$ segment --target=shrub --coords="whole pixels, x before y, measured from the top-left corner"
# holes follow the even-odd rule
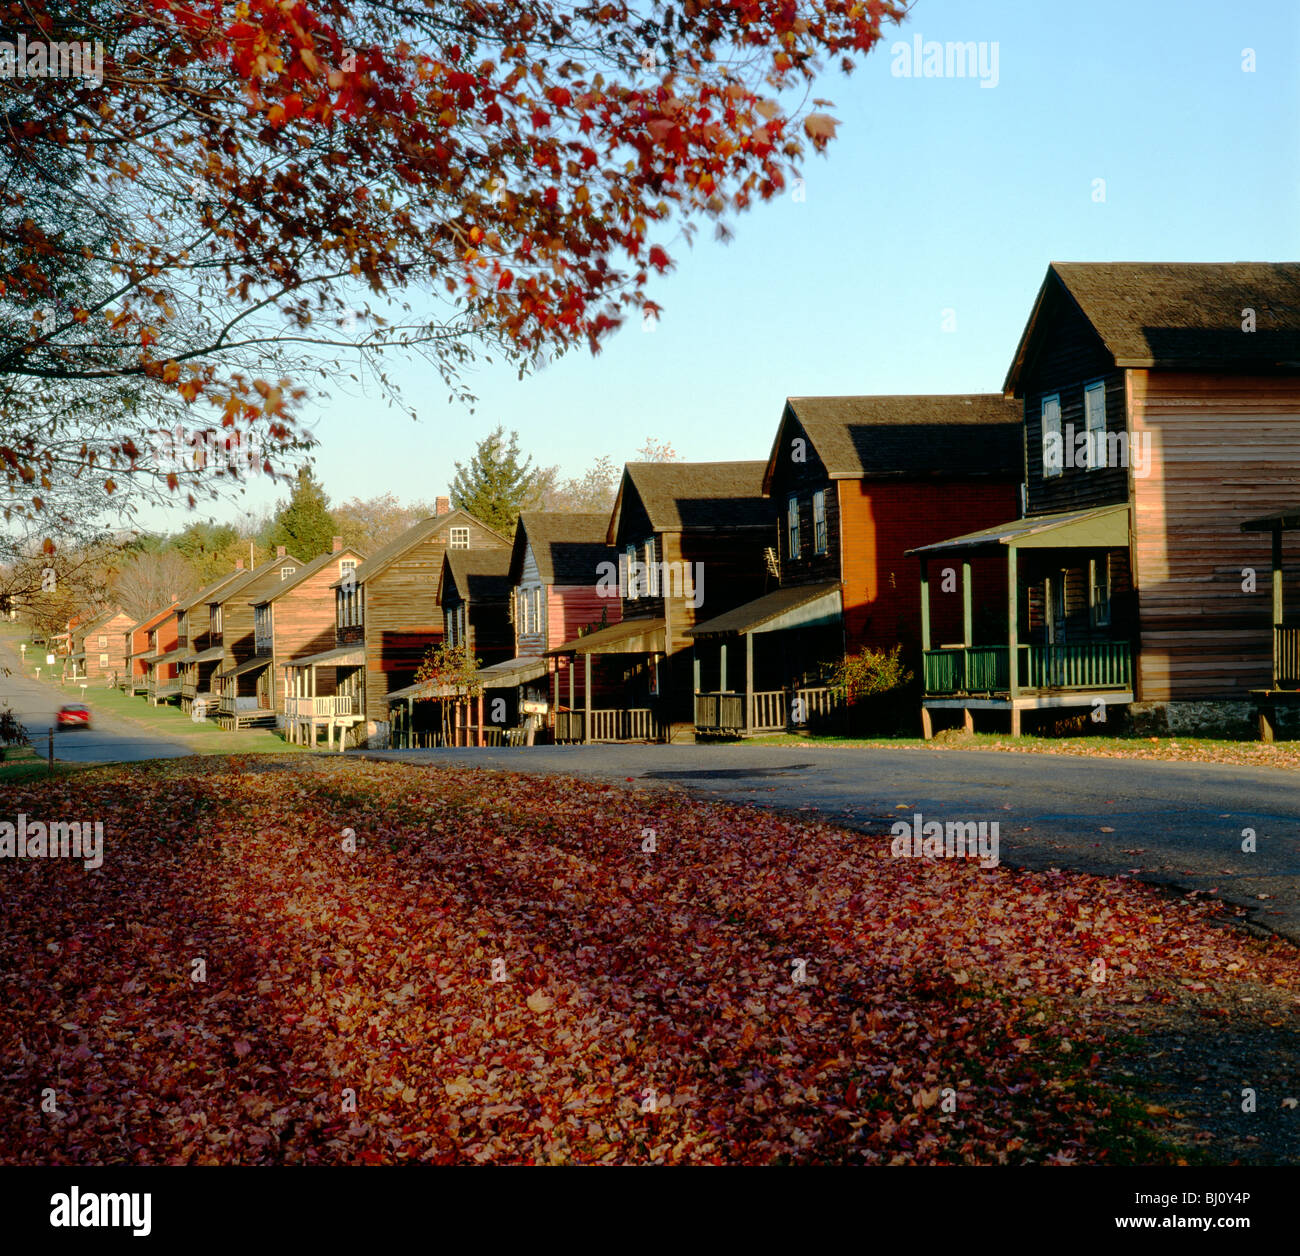
[[[887,652],[865,648],[853,654],[847,654],[836,663],[828,682],[829,688],[848,705],[852,706],[867,697],[892,693],[906,686],[912,680],[912,674],[904,666],[901,659],[901,646],[896,646]]]

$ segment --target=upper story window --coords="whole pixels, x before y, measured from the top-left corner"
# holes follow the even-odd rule
[[[219,635],[222,633],[222,608],[220,604],[210,607],[210,630],[212,634]]]
[[[452,527],[449,531],[449,549],[470,549],[470,527]]]
[[[106,634],[100,634],[98,637],[98,644],[100,648],[106,647],[108,643],[108,639]]]
[[[628,544],[625,551],[626,573],[624,584],[627,598],[631,600],[637,599],[640,595],[638,574],[637,553],[635,545]]]
[[[797,496],[792,495],[788,498],[787,515],[788,543],[788,557],[793,560],[801,558],[801,542],[799,504]]]
[[[1106,465],[1106,419],[1105,386],[1104,381],[1099,381],[1086,386],[1084,392],[1084,406],[1087,437],[1087,465],[1089,470],[1098,469]]]
[[[363,622],[363,590],[361,586],[346,584],[336,590],[336,621],[338,628],[360,626]]]
[[[357,564],[356,559],[344,559],[339,561],[338,568],[341,579],[345,582],[345,585],[351,585],[355,583],[354,579],[349,580],[349,572],[354,576]]]
[[[814,550],[816,554],[821,555],[828,553],[828,533],[824,490],[819,490],[814,493],[812,501],[813,511],[814,541]]]
[[[1060,403],[1059,396],[1053,395],[1042,399],[1042,453],[1044,478],[1053,478],[1062,475],[1064,461],[1063,452]]]
[[[280,570],[280,579],[283,581],[296,572],[296,567],[292,566],[283,566]]]
[[[649,597],[658,597],[660,593],[660,572],[655,538],[652,536],[645,541],[646,579],[647,589]]]

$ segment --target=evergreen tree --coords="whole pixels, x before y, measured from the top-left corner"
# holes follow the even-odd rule
[[[329,509],[329,498],[309,467],[299,470],[296,484],[288,501],[281,505],[271,521],[264,538],[265,546],[274,554],[276,546],[283,545],[288,553],[306,562],[330,550],[333,536],[338,534],[338,526]]]
[[[539,478],[530,457],[521,461],[517,432],[511,431],[508,443],[502,425],[478,443],[475,453],[467,466],[459,462],[450,489],[451,505],[465,510],[502,535],[511,536],[519,513],[534,506],[539,496]]]

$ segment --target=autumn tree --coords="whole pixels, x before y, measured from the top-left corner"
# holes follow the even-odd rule
[[[519,514],[537,503],[540,491],[537,472],[533,469],[531,457],[521,458],[517,432],[511,431],[508,441],[500,425],[479,442],[468,464],[455,463],[456,473],[450,487],[451,506],[465,510],[504,536],[511,536]]]
[[[419,702],[432,702],[437,705],[438,715],[437,721],[444,746],[450,743],[452,728],[452,707],[483,695],[484,689],[478,670],[482,661],[474,657],[467,646],[444,643],[429,648],[417,668],[415,683],[419,688],[414,699]]]
[[[373,367],[380,388],[388,385],[377,356],[393,349],[422,354],[455,395],[468,360],[485,349],[523,368],[578,345],[594,349],[628,317],[657,309],[648,288],[703,220],[718,224],[785,189],[811,150],[825,149],[836,124],[810,89],[831,61],[850,71],[904,11],[896,0],[708,2],[449,4],[444,0],[244,0],[239,6],[59,0],[0,0],[6,33],[44,39],[66,34],[103,42],[102,76],[0,78],[5,181],[0,186],[0,454],[7,516],[68,505],[76,485],[94,480],[117,501],[157,490],[191,501],[292,460],[305,442],[296,423],[312,379]]]
[[[129,614],[139,620],[168,605],[175,599],[199,589],[194,569],[178,549],[168,548],[143,550],[130,554],[113,584],[112,597]]]
[[[329,509],[329,498],[309,467],[299,471],[291,497],[281,504],[264,535],[264,547],[273,554],[279,545],[306,562],[330,549],[337,525]]]
[[[666,441],[660,441],[651,436],[647,436],[645,443],[641,448],[637,450],[635,460],[645,462],[673,462],[678,460],[678,455],[671,443]]]
[[[415,501],[404,504],[391,492],[365,499],[351,498],[333,509],[333,514],[338,531],[345,545],[363,554],[371,554],[419,521],[436,513],[436,504],[425,501]]]
[[[596,513],[611,510],[616,496],[619,472],[609,455],[599,455],[582,475],[563,477],[558,466],[547,467],[538,474],[538,508],[547,511]]]

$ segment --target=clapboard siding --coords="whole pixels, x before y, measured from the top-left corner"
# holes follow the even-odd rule
[[[1291,379],[1133,370],[1127,373],[1132,436],[1151,442],[1150,473],[1131,477],[1134,509],[1134,570],[1141,620],[1141,649],[1138,671],[1139,699],[1149,701],[1245,697],[1249,688],[1267,685],[1271,674],[1271,553],[1268,533],[1241,533],[1241,522],[1300,501],[1300,459],[1295,436],[1300,417],[1300,382]],[[1298,611],[1296,578],[1289,578],[1290,612]],[[1244,569],[1255,572],[1255,592],[1243,591]],[[1283,560],[1295,564],[1294,549]]]
[[[773,472],[770,493],[775,524],[771,543],[779,554],[782,586],[839,581],[841,568],[841,538],[839,496],[823,461],[798,418],[787,409],[779,439],[782,447]],[[812,496],[819,490],[825,493],[827,532],[827,552],[816,554]],[[790,553],[788,517],[789,498],[793,496],[797,499],[799,515],[800,557],[795,560]]]
[[[85,634],[82,640],[85,657],[85,675],[88,683],[100,679],[110,679],[114,673],[120,677],[125,671],[126,665],[125,639],[127,631],[133,623],[131,616],[119,611],[114,614],[92,625],[91,630]],[[107,655],[105,663],[100,661],[100,655]]]
[[[547,648],[547,629],[549,618],[549,590],[544,587],[532,547],[526,544],[524,552],[519,582],[512,591],[513,620],[515,635],[515,654],[520,657],[539,655]],[[533,597],[533,589],[542,589],[541,600],[542,613],[540,621],[532,631],[526,632],[522,631],[525,619],[522,597]]]

